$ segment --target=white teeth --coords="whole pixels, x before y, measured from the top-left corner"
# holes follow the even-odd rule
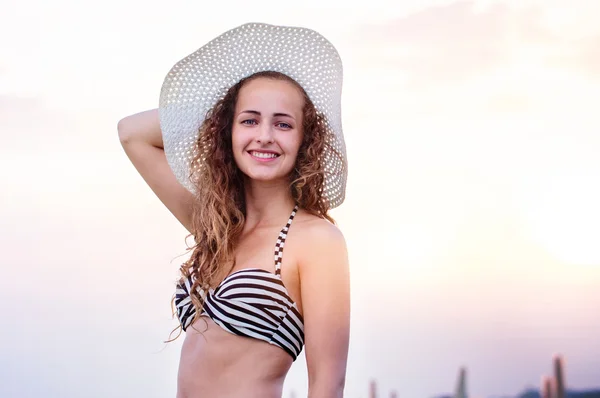
[[[274,158],[279,156],[273,153],[267,153],[252,151],[251,154],[256,157],[261,158]]]

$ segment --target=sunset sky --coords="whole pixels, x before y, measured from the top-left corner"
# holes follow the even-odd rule
[[[518,393],[528,386],[538,387],[542,374],[549,373],[553,353],[565,354],[568,388],[600,387],[600,66],[600,2],[592,0],[486,1],[370,1],[342,7],[331,1],[271,2],[140,1],[103,2],[10,0],[0,14],[0,253],[0,312],[3,316],[0,349],[0,396],[23,398],[174,397],[181,339],[166,345],[162,343],[177,322],[171,318],[170,301],[185,246],[185,231],[150,191],[124,154],[115,129],[120,117],[157,106],[160,86],[171,65],[219,34],[247,21],[310,27],[325,35],[338,49],[344,63],[343,124],[350,165],[345,204],[331,212],[347,239],[352,277],[352,325],[346,389],[347,398],[367,397],[369,380],[377,379],[382,398],[395,388],[401,398],[424,398],[453,391],[460,365],[468,368],[468,390],[473,397]],[[284,396],[306,396],[306,363],[301,355],[286,380]]]

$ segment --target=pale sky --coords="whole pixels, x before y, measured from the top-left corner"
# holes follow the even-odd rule
[[[600,3],[595,1],[368,1],[343,8],[324,0],[284,5],[280,2],[218,2],[213,5],[181,0],[151,4],[137,0],[96,3],[59,0],[52,2],[10,0],[0,15],[0,221],[0,313],[4,314],[0,348],[0,396],[26,398],[173,397],[182,338],[166,346],[162,343],[176,323],[170,316],[170,298],[184,246],[185,231],[152,194],[126,158],[118,142],[116,125],[120,117],[157,106],[160,84],[172,65],[221,32],[250,21],[311,27],[323,33],[338,49],[344,62],[343,123],[350,165],[346,202],[332,213],[348,241],[352,276],[352,324],[346,397],[367,397],[369,380],[377,379],[382,398],[395,388],[401,397],[422,398],[452,392],[460,366],[467,366],[469,391],[473,397],[518,393],[528,386],[539,386],[541,375],[549,373],[553,353],[566,355],[567,386],[576,389],[600,387],[600,170],[600,120],[596,106],[600,97]],[[306,365],[302,355],[286,379],[285,396],[306,394]]]

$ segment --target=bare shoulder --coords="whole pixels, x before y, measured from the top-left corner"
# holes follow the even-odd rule
[[[347,249],[345,239],[341,230],[334,224],[325,219],[319,217],[304,213],[297,232],[297,240],[300,256],[299,260],[300,271],[315,267],[322,268],[326,263],[329,267],[347,267]]]
[[[330,243],[336,245],[345,244],[345,240],[342,231],[334,224],[325,219],[309,214],[304,213],[298,227],[298,234],[303,245],[307,249],[314,245],[320,245]]]

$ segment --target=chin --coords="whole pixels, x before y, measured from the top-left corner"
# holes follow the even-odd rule
[[[274,182],[284,180],[289,180],[289,174],[276,173],[270,172],[254,172],[247,170],[242,170],[243,174],[251,181],[270,182]]]
[[[247,178],[252,181],[269,182],[273,182],[277,181],[282,180],[288,176],[272,175],[258,174],[248,173],[250,174],[246,174]]]

